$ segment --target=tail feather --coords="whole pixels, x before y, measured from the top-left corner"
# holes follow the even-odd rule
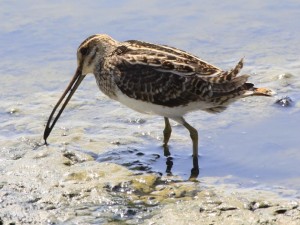
[[[249,93],[248,94],[249,95],[255,95],[268,96],[272,96],[276,93],[270,89],[266,88],[259,88],[253,87],[247,90],[251,92]],[[247,96],[247,92],[246,94]]]
[[[218,76],[209,78],[207,79],[203,79],[210,83],[212,92],[213,93],[212,98],[218,98],[222,97],[230,99],[231,98],[235,98],[238,96],[244,97],[254,95],[271,96],[275,94],[275,92],[267,88],[257,88],[251,83],[246,83],[250,75],[244,75],[238,76],[239,72],[243,67],[243,57],[239,62],[234,68],[230,70],[225,72],[221,72]]]
[[[243,86],[246,82],[249,76],[247,75],[241,75],[243,76],[236,77],[229,82],[217,84],[213,84],[212,86],[212,90],[213,92],[222,93],[231,92],[238,89]]]
[[[243,67],[243,62],[244,58],[242,58],[235,67],[236,68],[231,69],[230,71],[226,72],[222,75],[220,76],[224,78],[224,80],[229,81],[230,81],[234,78],[236,77]]]
[[[234,68],[228,71],[221,72],[218,76],[214,77],[211,77],[207,79],[203,78],[206,80],[211,83],[216,84],[222,83],[226,83],[230,82],[236,77],[243,67],[243,57]]]

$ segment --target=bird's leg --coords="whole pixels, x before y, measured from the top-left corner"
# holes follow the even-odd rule
[[[163,146],[164,150],[164,156],[168,157],[167,158],[166,163],[167,167],[166,170],[167,174],[171,175],[172,174],[171,170],[173,166],[173,158],[169,155],[171,155],[169,150],[168,143],[169,140],[171,135],[172,129],[168,118],[166,117],[164,117],[165,123],[165,127],[163,132],[164,136],[164,142]]]
[[[193,157],[198,157],[198,133],[196,129],[189,124],[182,118],[183,122],[183,126],[187,128],[189,130],[191,139],[192,139],[193,145]]]
[[[163,132],[164,136],[164,142],[163,140],[164,144],[163,143],[164,150],[164,154],[165,156],[169,156],[170,154],[168,146],[168,142],[170,138],[172,130],[169,120],[167,117],[164,117],[165,123],[165,127]]]
[[[168,118],[166,117],[164,117],[165,123],[165,128],[163,132],[164,134],[164,145],[167,145],[171,135],[172,129]]]
[[[190,136],[192,140],[193,146],[193,168],[191,172],[191,177],[197,177],[199,173],[198,158],[198,134],[197,130],[185,121],[184,118],[181,118],[183,126],[187,128],[189,130]]]

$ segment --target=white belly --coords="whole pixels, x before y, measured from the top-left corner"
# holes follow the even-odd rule
[[[159,115],[164,117],[173,118],[181,117],[187,113],[192,111],[199,110],[203,109],[202,110],[213,107],[212,103],[200,102],[192,102],[187,105],[174,107],[168,107],[151,103],[131,98],[118,91],[116,100],[128,107],[138,112],[146,114],[152,114]]]

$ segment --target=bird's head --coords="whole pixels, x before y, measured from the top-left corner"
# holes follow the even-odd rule
[[[81,72],[83,76],[89,73],[94,73],[95,69],[96,69],[97,65],[101,65],[103,61],[113,50],[117,45],[117,41],[116,41],[109,36],[105,34],[99,34],[95,35],[92,35],[82,42],[78,48],[77,53],[77,58],[78,68]]]
[[[117,45],[117,41],[116,41],[109,36],[104,34],[97,34],[89,37],[80,44],[77,51],[77,61],[78,65],[75,74],[64,92],[61,97],[58,101],[48,119],[45,129],[44,133],[44,137],[45,143],[52,130],[54,126],[61,114],[83,79],[87,74],[92,73],[97,69],[101,69],[101,66],[105,58],[114,50]],[[58,113],[54,116],[55,113],[60,106]],[[53,116],[55,118],[52,120]]]

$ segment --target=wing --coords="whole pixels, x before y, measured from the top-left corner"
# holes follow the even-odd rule
[[[151,66],[139,65],[134,65],[125,63],[123,64],[119,64],[114,72],[114,76],[115,82],[119,89],[128,96],[135,99],[150,102],[155,104],[173,107],[181,105],[186,105],[192,101],[196,101],[209,94],[209,85],[207,82],[191,77],[185,77],[169,72],[158,71]]]
[[[186,105],[190,102],[194,101],[203,100],[207,101],[215,95],[220,97],[222,93],[230,92],[234,90],[245,83],[246,77],[242,76],[235,78],[237,74],[243,65],[242,61],[231,71],[225,72],[214,66],[188,53],[178,49],[166,46],[156,45],[138,41],[129,41],[122,43],[112,54],[110,59],[114,69],[113,73],[115,82],[119,89],[128,96],[139,100],[151,102],[155,104],[172,107],[182,105]]]
[[[231,81],[234,77],[235,78],[243,66],[243,58],[236,66],[236,67],[228,71],[223,71],[215,66],[208,63],[197,57],[182,50],[173,47],[162,45],[158,45],[140,41],[132,40],[123,43],[112,53],[122,56],[122,58],[132,64],[141,64],[151,66],[157,70],[160,71],[175,73],[182,76],[196,76],[201,78],[206,81],[213,83],[223,83],[227,81]]]
[[[197,57],[186,52],[172,47],[161,45],[157,45],[149,43],[133,40],[129,40],[131,41],[124,42],[122,47],[120,46],[125,54],[123,54],[125,59],[132,63],[137,63],[141,64],[150,65],[154,67],[158,70],[167,72],[172,70],[172,73],[176,73],[183,76],[189,75],[206,76],[213,76],[222,72],[220,69],[204,61]]]

